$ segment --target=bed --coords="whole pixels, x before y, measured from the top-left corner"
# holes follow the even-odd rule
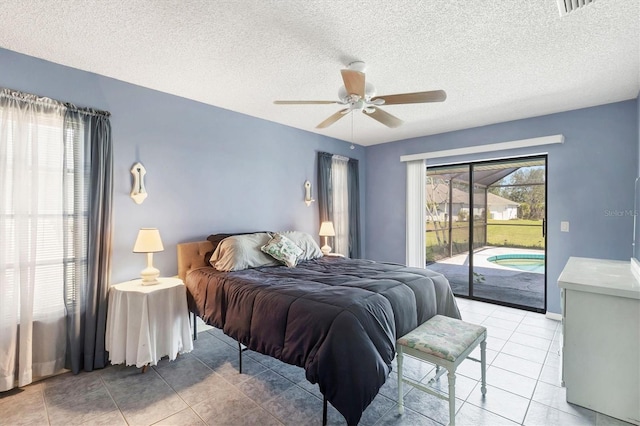
[[[395,351],[396,338],[407,333],[436,314],[461,318],[448,282],[443,275],[425,269],[411,268],[397,264],[319,255],[319,249],[310,236],[304,234],[303,242],[292,238],[305,251],[293,268],[279,262],[254,265],[240,270],[222,271],[210,266],[209,262],[219,267],[220,253],[230,242],[261,234],[262,241],[268,241],[274,234],[252,233],[249,237],[220,234],[210,236],[208,241],[178,244],[178,263],[179,275],[186,285],[190,311],[248,348],[304,369],[309,382],[318,384],[322,394],[344,417],[349,425],[357,424],[364,410],[372,401],[390,373]]]

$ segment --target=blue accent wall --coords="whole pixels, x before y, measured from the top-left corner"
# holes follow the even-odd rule
[[[303,182],[308,178],[317,194],[316,152],[325,151],[360,159],[360,174],[364,256],[377,260],[405,262],[405,166],[399,159],[403,155],[529,138],[562,133],[566,138],[565,144],[443,159],[439,162],[456,162],[548,152],[548,311],[561,312],[556,281],[569,255],[627,260],[631,254],[632,216],[615,214],[633,209],[633,182],[640,169],[640,99],[545,116],[367,147],[358,146],[352,151],[345,142],[263,120],[9,51],[0,48],[0,86],[112,112],[114,150],[114,206],[113,283],[137,277],[145,264],[145,255],[131,253],[139,227],[159,227],[166,249],[154,256],[154,263],[164,276],[177,273],[175,245],[180,242],[198,240],[214,232],[295,229],[318,235],[318,206],[305,207]],[[147,168],[146,185],[149,195],[142,205],[136,205],[129,196],[132,179],[129,169],[139,160]],[[570,221],[570,233],[560,233],[560,221]]]
[[[547,269],[548,311],[560,313],[560,300],[557,280],[569,256],[628,260],[631,256],[633,217],[627,213],[633,209],[634,182],[639,163],[638,100],[628,101],[521,120],[367,147],[366,233],[369,237],[366,249],[368,258],[405,263],[406,189],[406,165],[400,161],[400,156],[413,154],[560,134],[565,136],[565,144],[516,149],[500,152],[469,155],[433,160],[433,165],[548,152],[548,206]],[[570,233],[560,232],[560,221],[570,221]]]
[[[316,158],[318,150],[360,159],[361,205],[364,209],[365,168],[365,149],[361,145],[352,150],[345,142],[241,114],[9,51],[0,49],[0,86],[48,97],[78,105],[110,111],[114,146],[114,228],[112,278],[114,283],[138,277],[146,262],[146,255],[131,253],[139,227],[159,227],[165,248],[164,252],[154,254],[154,264],[165,277],[177,274],[176,243],[203,239],[215,232],[295,229],[313,234],[318,242],[318,209],[315,203],[308,207],[304,203],[304,181],[308,179],[313,184],[313,194],[317,195]],[[147,170],[145,183],[149,196],[140,206],[129,197],[132,181],[131,168],[139,160]]]

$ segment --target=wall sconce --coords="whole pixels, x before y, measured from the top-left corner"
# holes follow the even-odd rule
[[[131,172],[133,176],[133,183],[132,190],[130,195],[136,204],[141,204],[146,198],[148,194],[147,193],[144,184],[144,177],[146,173],[146,169],[142,164],[138,162],[132,167]]]
[[[311,198],[311,184],[307,179],[304,183],[305,191],[305,197],[304,201],[308,207],[313,202],[317,200]]]

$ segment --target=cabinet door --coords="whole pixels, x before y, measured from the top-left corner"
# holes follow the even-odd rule
[[[564,302],[563,376],[567,390],[567,401],[608,415],[625,421],[640,424],[640,335],[640,300],[565,289]]]
[[[564,345],[565,337],[564,339],[565,333],[565,325],[566,321],[565,316],[566,311],[565,300],[565,289],[561,289],[560,293],[560,297],[562,316],[561,322],[560,353],[560,367],[561,371],[560,372],[561,386],[565,387],[564,366],[564,361],[565,357],[564,352],[565,350]]]

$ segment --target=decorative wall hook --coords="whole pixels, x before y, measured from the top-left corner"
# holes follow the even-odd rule
[[[316,200],[311,198],[311,184],[308,180],[304,182],[305,192],[305,197],[304,201],[308,207],[309,206],[310,206],[312,202],[313,202]]]
[[[142,164],[138,162],[132,167],[131,172],[133,176],[133,183],[132,190],[130,195],[136,204],[141,204],[146,198],[148,194],[147,193],[144,184],[144,177],[146,173],[146,169]]]

